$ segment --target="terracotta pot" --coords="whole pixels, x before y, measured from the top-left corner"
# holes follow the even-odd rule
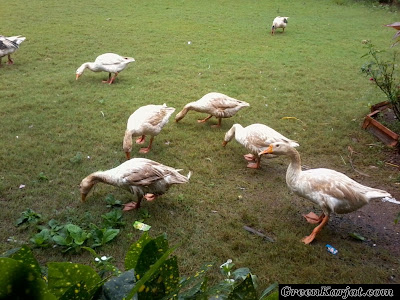
[[[380,140],[390,147],[395,147],[398,145],[399,139],[399,135],[395,133],[383,125],[375,119],[380,112],[380,110],[375,110],[366,116],[363,123],[362,128],[370,132]]]

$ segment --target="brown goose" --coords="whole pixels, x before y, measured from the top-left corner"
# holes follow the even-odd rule
[[[310,235],[305,237],[302,241],[306,244],[311,243],[317,235],[328,222],[331,213],[336,213],[341,214],[353,212],[367,204],[373,199],[380,199],[398,204],[400,204],[386,191],[365,186],[353,180],[347,176],[339,172],[329,169],[321,168],[302,171],[300,155],[296,149],[285,143],[278,142],[272,144],[265,150],[260,153],[260,155],[267,154],[284,155],[288,156],[291,160],[286,173],[286,181],[289,188],[296,194],[313,202],[321,207],[323,213],[319,216],[312,212],[304,216],[310,224],[320,224],[314,229]]]
[[[80,184],[81,200],[85,201],[87,195],[96,183],[101,182],[126,189],[137,197],[137,202],[126,204],[124,210],[136,209],[140,207],[141,200],[144,198],[149,201],[155,200],[157,196],[164,194],[173,184],[179,184],[188,182],[191,172],[186,176],[179,173],[179,170],[145,158],[133,158],[126,161],[120,165],[110,170],[94,172],[83,179]]]
[[[185,105],[183,109],[176,115],[175,120],[177,122],[181,120],[190,110],[209,114],[209,116],[204,119],[197,121],[200,123],[204,123],[209,119],[214,116],[218,119],[218,124],[212,127],[220,127],[222,118],[229,118],[238,112],[242,108],[250,106],[250,104],[246,102],[232,98],[226,95],[219,93],[213,92],[205,95],[200,99],[194,102],[189,103]]]

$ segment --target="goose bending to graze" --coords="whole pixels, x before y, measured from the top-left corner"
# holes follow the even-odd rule
[[[259,153],[267,148],[271,143],[280,141],[288,144],[295,148],[300,145],[296,142],[287,138],[278,132],[271,128],[263,124],[253,124],[243,128],[243,126],[239,124],[234,124],[228,132],[226,132],[224,140],[222,145],[224,146],[235,137],[236,141],[243,145],[251,153],[244,155],[244,158],[249,161],[247,167],[257,169],[260,167],[261,157]],[[274,157],[273,155],[268,157]]]
[[[146,134],[151,136],[151,138],[148,147],[140,149],[139,153],[146,153],[150,151],[154,137],[159,134],[162,129],[168,122],[170,117],[175,110],[175,108],[171,107],[167,107],[166,104],[161,105],[149,105],[143,106],[136,110],[129,118],[127,122],[127,127],[124,138],[123,143],[123,148],[126,155],[127,159],[130,159],[130,153],[132,149],[132,136],[141,136],[136,141],[136,143],[140,144],[144,143]]]
[[[145,158],[133,158],[126,161],[120,165],[112,169],[105,171],[98,171],[91,174],[81,181],[80,186],[81,200],[85,201],[87,195],[96,183],[100,182],[123,188],[129,191],[137,197],[137,202],[126,204],[124,210],[138,209],[143,198],[149,201],[153,201],[158,196],[163,194],[174,184],[180,184],[188,182],[191,172],[186,176],[179,173],[179,170]]]
[[[285,143],[279,142],[272,144],[265,150],[260,153],[260,155],[267,154],[284,155],[289,156],[291,160],[286,173],[286,182],[289,188],[296,194],[313,202],[321,207],[323,213],[319,216],[312,212],[304,216],[310,224],[320,224],[314,228],[311,234],[303,239],[304,244],[308,244],[312,242],[316,236],[328,222],[331,213],[336,213],[341,214],[353,212],[367,204],[373,199],[380,199],[398,204],[400,203],[396,200],[386,191],[365,186],[355,181],[342,173],[329,169],[321,168],[302,171],[300,155],[296,149]]]
[[[277,16],[273,21],[271,32],[272,35],[274,35],[276,29],[278,28],[282,28],[284,30],[282,31],[283,33],[287,25],[289,17],[283,17]]]
[[[109,79],[102,82],[112,84],[119,73],[127,67],[129,63],[136,61],[131,57],[124,57],[117,54],[111,53],[106,53],[97,57],[94,62],[87,62],[83,64],[77,69],[76,74],[76,81],[80,77],[86,68],[94,72],[109,72]],[[111,75],[113,72],[115,76],[111,77]]]
[[[190,110],[209,114],[209,116],[204,119],[197,121],[200,123],[204,123],[209,119],[214,116],[218,119],[218,125],[214,125],[213,127],[221,127],[221,118],[227,118],[231,117],[238,112],[242,108],[250,106],[250,104],[246,102],[232,98],[226,95],[219,93],[213,92],[207,94],[197,101],[186,104],[182,110],[176,115],[175,120],[177,122],[181,120]]]
[[[14,63],[11,57],[11,54],[15,52],[19,47],[19,46],[26,38],[22,36],[15,36],[7,37],[0,35],[0,67],[2,58],[3,57],[7,55],[8,56],[8,60],[7,64],[12,64]]]

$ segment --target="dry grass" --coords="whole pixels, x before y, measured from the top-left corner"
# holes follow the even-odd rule
[[[15,65],[1,67],[0,134],[0,203],[1,251],[16,246],[5,241],[11,236],[22,242],[28,241],[33,229],[22,230],[13,225],[22,211],[30,208],[49,219],[67,220],[82,224],[100,221],[100,215],[108,211],[104,199],[110,193],[123,202],[131,201],[130,194],[109,186],[98,186],[82,205],[77,187],[81,179],[93,171],[110,168],[124,161],[122,140],[127,118],[140,105],[166,103],[180,110],[186,103],[196,100],[210,91],[218,91],[250,103],[251,107],[240,111],[234,118],[225,120],[221,129],[209,128],[217,122],[213,118],[206,124],[197,124],[195,120],[205,115],[191,112],[179,123],[170,122],[155,140],[153,150],[145,157],[194,173],[189,184],[174,187],[156,202],[143,205],[151,215],[146,220],[154,236],[166,231],[171,244],[183,243],[176,252],[182,274],[189,275],[207,260],[222,263],[231,257],[237,266],[248,267],[260,277],[262,288],[275,281],[286,283],[387,283],[391,275],[398,271],[398,259],[383,249],[352,240],[333,226],[328,226],[310,247],[298,241],[312,229],[300,216],[314,207],[288,192],[284,179],[287,161],[282,158],[263,162],[261,170],[247,170],[242,156],[246,151],[234,141],[222,148],[223,136],[233,123],[263,123],[298,141],[304,164],[313,167],[329,167],[345,173],[359,181],[383,188],[399,196],[398,171],[383,164],[387,149],[360,128],[369,105],[384,99],[360,72],[364,51],[361,41],[368,38],[376,44],[389,46],[394,32],[380,25],[399,20],[398,13],[349,1],[340,6],[334,1],[294,1],[287,4],[277,1],[126,1],[76,1],[17,1],[1,9],[2,35],[25,35],[27,39],[15,55]],[[100,84],[105,75],[88,71],[76,82],[74,72],[79,65],[107,51],[135,57],[136,61],[123,71],[112,86]],[[116,241],[98,251],[113,256],[120,267],[129,245],[141,235],[129,225],[140,218],[140,212],[128,212],[124,216],[128,224]],[[89,255],[62,255],[57,248],[35,251],[41,262],[67,260],[88,263]],[[270,24],[276,15],[290,16],[285,34],[270,35]],[[370,174],[370,178],[360,177],[349,165],[347,148],[349,144],[357,152],[355,163],[357,168]],[[244,231],[243,225],[252,226],[277,240],[270,244]],[[339,255],[333,257],[324,248],[328,242],[339,249]],[[80,165],[69,162],[80,151],[84,158]],[[50,180],[41,183],[37,178],[42,171]],[[394,231],[392,239],[400,239]]]

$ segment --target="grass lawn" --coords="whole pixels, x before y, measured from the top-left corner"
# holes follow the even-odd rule
[[[100,254],[114,257],[115,264],[122,268],[124,256],[130,244],[138,239],[141,233],[130,225],[140,219],[151,226],[150,235],[155,236],[166,232],[171,245],[182,243],[176,252],[182,275],[191,275],[205,262],[212,261],[219,265],[231,258],[237,267],[247,267],[259,277],[261,288],[273,283],[400,283],[398,251],[394,254],[381,245],[383,237],[370,231],[369,242],[360,242],[349,237],[347,233],[358,232],[365,235],[365,228],[350,224],[345,230],[333,225],[343,216],[335,216],[311,245],[303,245],[299,240],[314,228],[300,216],[313,210],[320,214],[319,208],[289,192],[284,181],[288,159],[263,160],[260,170],[247,169],[243,156],[247,151],[234,141],[222,148],[223,135],[235,122],[245,126],[255,123],[262,123],[299,142],[303,165],[310,167],[328,167],[344,173],[362,183],[387,190],[400,199],[398,168],[384,162],[391,151],[360,127],[370,105],[386,99],[361,73],[360,68],[365,61],[363,40],[369,40],[383,48],[391,47],[394,30],[381,26],[400,20],[398,12],[368,2],[311,0],[307,1],[244,0],[198,1],[181,0],[59,1],[50,0],[32,1],[15,0],[11,5],[3,5],[0,14],[2,35],[24,35],[27,39],[13,56],[15,64],[0,67],[0,242],[0,253],[27,242],[36,231],[34,227],[22,228],[14,225],[22,212],[29,208],[42,215],[43,222],[53,219],[83,226],[101,221],[101,215],[109,211],[104,200],[110,194],[124,203],[133,199],[126,191],[107,185],[97,185],[85,203],[81,203],[78,185],[91,172],[113,168],[126,160],[122,144],[127,119],[138,107],[148,104],[165,104],[176,108],[175,114],[154,141],[153,148],[147,155],[138,153],[139,146],[134,146],[131,156],[147,158],[194,173],[189,183],[172,187],[169,192],[152,203],[148,202],[138,211],[124,212],[125,227],[116,240],[96,250]],[[250,107],[242,110],[232,118],[222,120],[222,128],[211,128],[217,121],[214,117],[204,124],[197,123],[205,114],[191,112],[177,124],[172,120],[185,104],[213,91],[219,92],[250,103]],[[114,85],[101,84],[108,75],[87,70],[76,82],[74,73],[80,65],[108,51],[136,58],[117,78]],[[62,254],[59,248],[33,250],[42,264],[51,261],[71,261],[89,264],[90,253]],[[270,26],[277,15],[290,17],[284,34],[279,28],[271,37]],[[243,229],[244,224],[273,237],[274,243],[267,242]],[[394,204],[382,203],[388,207],[388,213],[377,217],[392,221],[399,210]],[[352,158],[353,166],[370,177],[362,176],[351,167],[348,146],[355,151]],[[387,236],[399,245],[399,226]],[[325,244],[331,244],[340,251],[335,257],[326,251]],[[213,281],[219,278],[219,270],[210,274]],[[17,242],[6,242],[12,236]]]

